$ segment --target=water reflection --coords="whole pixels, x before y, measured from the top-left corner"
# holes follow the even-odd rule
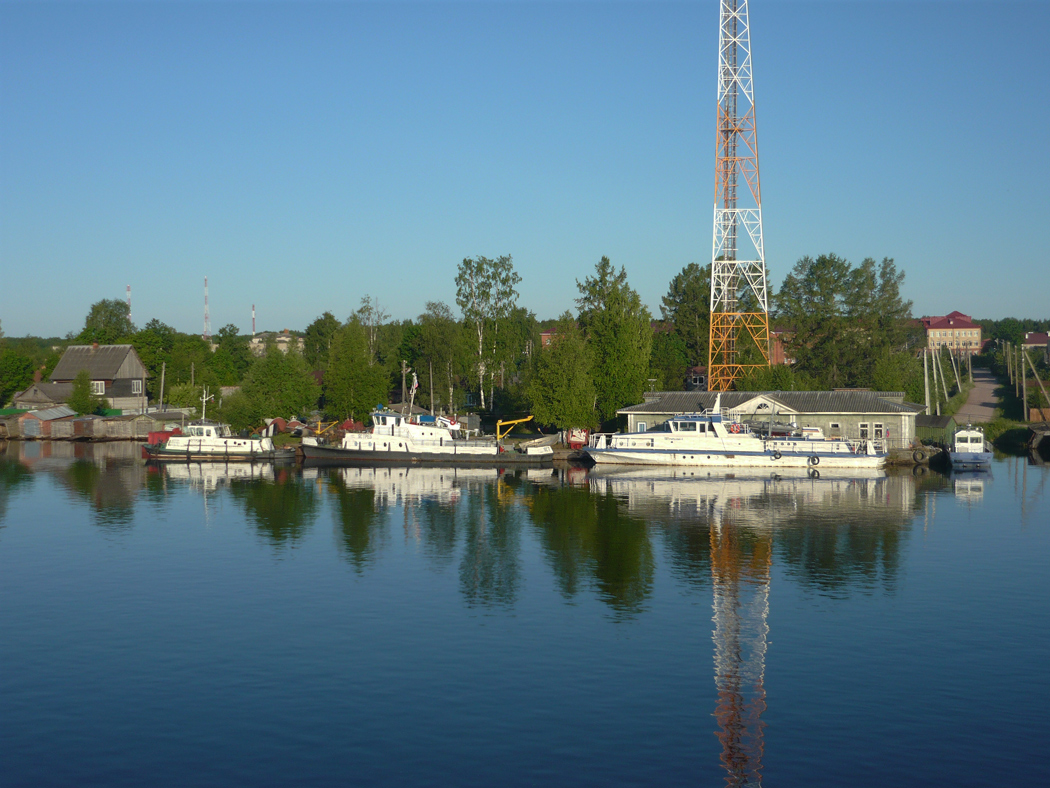
[[[301,483],[292,469],[279,467],[275,470],[264,464],[263,468],[271,468],[273,477],[260,476],[230,480],[228,494],[236,502],[242,506],[249,522],[254,525],[259,535],[275,547],[295,546],[305,535],[316,518],[319,507],[319,497],[315,486]]]

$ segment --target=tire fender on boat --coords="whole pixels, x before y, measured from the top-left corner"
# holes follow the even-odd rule
[[[917,449],[913,454],[913,461],[916,463],[921,463],[926,459],[926,455],[925,451],[921,449]]]
[[[781,459],[781,454],[778,449],[777,451],[775,448],[772,454],[772,458],[773,460],[777,460]]]
[[[819,456],[814,454],[809,457],[808,462],[809,466],[815,466],[819,464],[820,460]]]

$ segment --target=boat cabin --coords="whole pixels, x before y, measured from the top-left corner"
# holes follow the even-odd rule
[[[229,426],[222,424],[191,424],[186,428],[185,435],[190,437],[207,438],[212,438],[231,437],[231,432]]]
[[[956,453],[983,453],[985,450],[985,444],[983,432],[977,429],[971,428],[957,430],[954,436],[953,451]]]

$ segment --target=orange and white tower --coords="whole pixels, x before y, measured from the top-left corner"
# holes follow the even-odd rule
[[[715,190],[708,372],[709,391],[725,391],[750,368],[769,366],[768,303],[764,254],[755,109],[747,0],[721,0],[720,20]],[[757,348],[746,358],[745,345]]]

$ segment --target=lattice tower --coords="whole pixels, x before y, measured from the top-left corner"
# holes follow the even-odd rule
[[[204,323],[202,337],[205,341],[210,341],[210,320],[208,298],[208,281],[206,276],[204,279]]]
[[[716,167],[708,372],[709,390],[725,391],[750,368],[769,366],[768,302],[763,240],[756,126],[747,0],[721,0],[719,50]],[[750,359],[746,357],[745,346],[754,346]]]

